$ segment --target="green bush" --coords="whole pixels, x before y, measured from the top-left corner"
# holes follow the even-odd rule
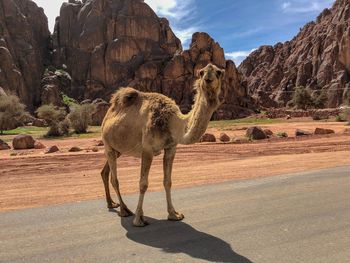
[[[50,137],[51,136],[60,136],[62,135],[60,131],[59,123],[65,118],[66,114],[64,110],[57,107],[51,104],[49,105],[42,105],[42,106],[38,108],[36,112],[39,118],[43,119],[49,124],[50,128],[46,135]]]
[[[18,97],[14,95],[10,95],[0,94],[0,134],[3,134],[4,129],[5,130],[10,130],[18,127],[18,126],[24,119],[30,117],[29,113],[25,111],[25,105],[21,103]]]
[[[68,116],[68,118],[74,131],[79,134],[82,133],[86,133],[89,125],[91,122],[91,117],[94,107],[92,104],[84,104],[82,105],[75,105],[73,106],[71,111]]]
[[[314,99],[314,106],[317,108],[325,108],[327,106],[328,96],[326,90],[322,90],[320,94],[320,95],[315,98]]]
[[[78,104],[76,100],[68,96],[62,92],[61,95],[62,99],[62,103],[67,106],[70,107]]]
[[[61,135],[65,135],[65,136],[69,135],[70,126],[70,122],[66,117],[64,120],[59,123],[59,130]]]
[[[276,135],[277,137],[282,138],[287,138],[288,136],[289,135],[285,132],[278,132]]]
[[[313,102],[309,89],[306,88],[302,86],[300,86],[295,88],[295,91],[292,99],[294,104],[297,108],[305,110],[310,107],[313,106]]]

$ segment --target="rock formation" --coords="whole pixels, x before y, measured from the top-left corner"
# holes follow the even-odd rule
[[[328,101],[328,107],[336,107],[344,103],[350,102],[350,4],[349,0],[337,0],[331,9],[326,9],[320,14],[315,22],[311,22],[304,26],[296,37],[291,40],[284,43],[279,43],[274,46],[263,46],[251,54],[247,59],[243,61],[239,68],[246,80],[249,94],[254,96],[262,106],[271,107],[285,106],[292,97],[295,87],[300,86],[308,87],[312,92],[314,97],[319,96],[322,91],[327,93]]]
[[[56,68],[65,67],[71,78],[71,89],[64,91],[69,95],[79,100],[101,98],[108,100],[111,94],[121,86],[131,86],[143,91],[150,91],[159,92],[171,97],[179,104],[184,112],[189,111],[192,104],[193,91],[192,86],[197,69],[201,68],[211,62],[226,70],[226,76],[222,98],[224,103],[213,118],[229,118],[246,115],[251,112],[245,108],[252,105],[251,101],[247,98],[246,89],[240,85],[240,76],[233,62],[225,60],[223,48],[205,33],[195,33],[189,50],[183,51],[180,41],[174,34],[165,18],[159,18],[147,4],[139,0],[124,1],[120,0],[90,0],[88,1],[71,1],[62,5],[60,15],[57,19],[53,39],[53,63]],[[57,85],[51,89],[54,95],[47,94],[46,97],[55,97],[58,92]]]
[[[22,101],[31,109],[40,104],[40,82],[48,56],[48,46],[50,34],[47,19],[42,8],[40,8],[33,2],[29,0],[0,0],[0,89],[8,93],[14,93],[18,95]]]

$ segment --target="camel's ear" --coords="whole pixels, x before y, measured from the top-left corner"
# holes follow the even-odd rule
[[[204,76],[204,72],[202,68],[201,70],[197,70],[196,74],[197,76],[198,77],[202,78]]]
[[[220,69],[216,71],[217,77],[223,79],[225,74],[225,70],[221,69]]]

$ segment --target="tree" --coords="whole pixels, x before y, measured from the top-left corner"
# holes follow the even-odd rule
[[[42,105],[42,106],[38,108],[36,112],[39,118],[43,119],[47,122],[50,127],[49,131],[47,132],[47,136],[60,136],[61,134],[59,127],[60,120],[61,121],[65,119],[66,113],[65,111],[51,104],[49,105]]]
[[[25,105],[21,103],[18,97],[14,95],[8,95],[1,93],[0,96],[0,134],[3,134],[3,131],[13,129],[19,126],[24,119],[30,116],[30,114],[29,113],[25,111]]]
[[[293,102],[296,107],[299,108],[306,110],[308,107],[313,106],[313,101],[309,90],[306,88],[302,86],[298,86],[300,87],[296,87],[295,90],[293,97]]]
[[[89,125],[91,122],[91,116],[93,111],[93,107],[95,107],[91,104],[87,104],[79,105],[77,104],[72,107],[71,111],[67,116],[70,122],[72,127],[76,133],[86,133]]]

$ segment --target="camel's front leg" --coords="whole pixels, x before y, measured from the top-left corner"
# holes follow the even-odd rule
[[[143,206],[143,202],[145,193],[148,187],[148,178],[149,172],[153,158],[153,153],[143,152],[142,155],[141,167],[140,186],[140,193],[138,205],[136,210],[135,217],[133,221],[133,225],[135,226],[142,227],[148,224],[146,220],[144,218],[142,206]]]
[[[165,150],[163,161],[164,179],[163,183],[166,193],[167,205],[167,209],[169,214],[168,216],[168,220],[172,220],[177,221],[184,219],[184,215],[180,213],[176,212],[176,211],[173,206],[171,198],[171,189],[172,183],[171,176],[173,163],[176,151],[176,146],[173,147]]]

